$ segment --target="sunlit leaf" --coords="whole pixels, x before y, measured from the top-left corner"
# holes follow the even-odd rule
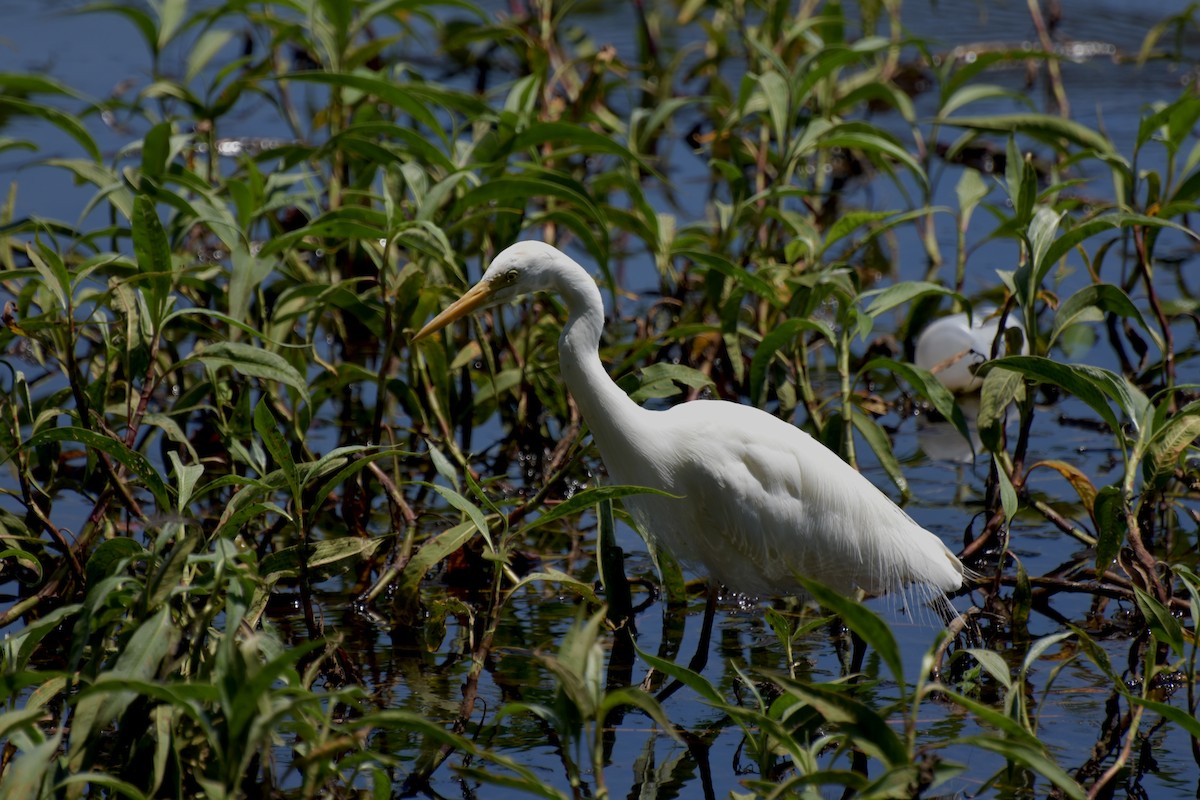
[[[307,382],[286,359],[275,353],[244,343],[225,341],[220,341],[198,348],[192,358],[211,368],[229,367],[242,375],[276,381],[297,390],[307,402],[308,392]]]
[[[1183,630],[1179,622],[1165,605],[1135,585],[1133,588],[1136,602],[1151,632],[1158,641],[1168,644],[1178,657],[1184,657],[1184,639]]]
[[[139,477],[153,496],[159,510],[164,512],[174,507],[170,500],[171,492],[156,469],[146,456],[128,447],[122,442],[109,436],[79,427],[68,426],[55,428],[44,428],[33,435],[23,446],[31,449],[46,443],[70,441],[77,442],[102,451]]]
[[[812,597],[823,607],[837,615],[841,621],[862,639],[867,645],[878,653],[888,667],[903,694],[906,686],[900,650],[892,631],[882,619],[863,605],[841,595],[817,581],[796,574],[795,578]]]

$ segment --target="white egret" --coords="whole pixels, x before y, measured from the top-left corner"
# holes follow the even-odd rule
[[[527,241],[512,245],[494,259],[478,283],[415,334],[415,341],[470,313],[540,290],[561,296],[569,313],[559,341],[561,375],[588,425],[612,482],[649,487],[677,496],[637,495],[623,501],[647,537],[682,562],[702,567],[713,581],[748,596],[787,596],[803,593],[794,575],[815,579],[846,595],[859,588],[873,594],[914,590],[923,600],[940,600],[963,585],[965,568],[935,535],[925,530],[855,469],[799,428],[760,409],[726,401],[696,400],[665,410],[645,410],[628,397],[607,374],[597,353],[604,320],[601,293],[585,269],[561,251],[541,242]]]
[[[939,318],[923,329],[917,340],[914,357],[916,365],[933,372],[940,382],[952,392],[967,393],[979,391],[983,380],[975,375],[974,369],[989,358],[999,330],[999,320],[995,315],[995,309],[981,308],[976,310],[973,324],[965,313],[958,313]],[[1006,329],[1016,329],[1024,332],[1023,326],[1010,314],[1006,319]],[[1022,353],[1029,349],[1022,335]],[[1003,342],[1000,352],[1004,354]]]

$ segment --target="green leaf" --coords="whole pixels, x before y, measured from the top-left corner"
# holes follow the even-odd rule
[[[756,77],[762,96],[766,103],[771,122],[774,139],[782,147],[788,140],[787,132],[791,129],[791,92],[787,81],[780,73],[773,71],[768,71]]]
[[[148,279],[150,292],[151,326],[156,334],[159,330],[171,299],[172,261],[170,246],[152,201],[146,195],[137,195],[134,201],[134,214],[132,220],[132,235],[135,254],[140,273]]]
[[[567,500],[558,504],[525,525],[523,530],[527,532],[560,519],[575,515],[591,508],[604,500],[610,501],[627,496],[642,494],[655,494],[666,497],[676,497],[663,491],[646,487],[624,486],[601,486],[588,488],[575,494]]]
[[[800,699],[818,712],[823,719],[847,735],[848,743],[862,750],[869,755],[892,767],[908,764],[910,760],[907,747],[885,719],[869,706],[851,696],[845,688],[788,680],[782,683],[786,692]]]
[[[864,375],[876,370],[886,369],[902,377],[924,398],[931,404],[940,415],[950,421],[968,443],[972,442],[970,430],[963,412],[956,402],[953,394],[929,371],[910,363],[884,357],[877,357],[866,364],[858,371],[857,384]]]
[[[1062,139],[1083,148],[1105,154],[1113,152],[1112,144],[1105,136],[1085,125],[1054,115],[1031,113],[1000,114],[983,116],[968,116],[943,118],[940,124],[993,133],[1019,133],[1035,137],[1061,150]]]
[[[278,354],[244,343],[222,341],[205,345],[202,349],[198,346],[195,354],[187,361],[196,360],[213,369],[228,367],[245,376],[275,381],[291,387],[298,391],[306,403],[309,402],[307,383],[302,375],[286,360]]]
[[[819,582],[796,574],[796,579],[818,604],[835,614],[871,648],[875,651],[889,668],[903,697],[908,691],[904,678],[903,663],[898,644],[888,625],[877,615],[861,604],[841,595]]]
[[[938,284],[922,281],[904,281],[880,290],[873,290],[861,293],[860,299],[873,298],[864,312],[872,318],[877,318],[887,311],[926,296],[948,296],[963,304],[968,305],[966,298],[953,290]]]
[[[54,790],[53,780],[57,772],[56,768],[62,745],[62,733],[59,732],[18,753],[6,770],[0,782],[0,795],[15,800],[37,800],[58,795]]]
[[[288,440],[280,431],[276,420],[270,409],[270,401],[265,394],[259,400],[255,408],[253,416],[254,427],[267,450],[287,481],[293,501],[298,508],[302,500],[301,486],[296,463],[292,455]]]
[[[776,309],[782,307],[783,303],[776,288],[756,275],[753,271],[736,265],[727,258],[721,255],[700,250],[686,249],[673,253],[677,257],[689,261],[725,276],[747,291],[757,296]]]
[[[413,555],[404,567],[397,581],[395,597],[398,607],[410,612],[419,607],[419,597],[420,585],[428,571],[450,554],[463,546],[475,533],[477,529],[475,523],[468,521],[459,524],[430,538]]]
[[[1151,632],[1158,641],[1168,644],[1178,657],[1184,657],[1184,633],[1180,623],[1165,605],[1135,585],[1133,586],[1136,602]]]
[[[625,146],[611,137],[574,123],[548,121],[535,123],[517,133],[512,142],[512,150],[517,151],[532,149],[542,152],[542,146],[553,142],[557,142],[586,153],[606,153],[617,157],[621,163],[646,169],[651,168]]]
[[[979,432],[979,439],[988,452],[996,452],[1001,449],[1001,441],[1004,425],[1009,406],[1025,396],[1025,380],[1019,372],[1014,372],[1009,369],[990,369],[984,373],[983,385],[979,390],[979,410],[976,416],[976,426]]]
[[[681,683],[693,691],[701,698],[716,707],[724,706],[724,699],[708,680],[697,673],[670,660],[663,659],[636,648],[639,655],[650,667]]]
[[[217,53],[237,35],[236,31],[229,29],[214,29],[205,30],[192,44],[189,51],[183,80],[184,84],[191,84]]]
[[[68,113],[45,104],[22,100],[10,95],[0,95],[0,109],[8,108],[19,113],[40,118],[68,135],[83,147],[94,163],[98,164],[103,162],[104,158],[99,148],[85,126],[81,123],[79,115]]]
[[[485,516],[481,509],[457,491],[434,484],[421,484],[428,486],[440,495],[452,506],[465,514],[478,532],[484,537],[490,552],[495,553],[496,549],[490,533],[490,529]]]
[[[910,493],[907,479],[892,449],[891,442],[887,434],[872,418],[861,411],[856,405],[851,408],[851,421],[854,427],[867,442],[887,474],[895,484],[903,497],[907,498]]]
[[[148,558],[150,554],[141,543],[134,539],[125,537],[117,537],[103,541],[92,553],[85,566],[85,581],[90,588],[104,578],[117,574],[116,567],[123,562]]]
[[[9,634],[4,643],[4,659],[2,663],[3,669],[0,680],[7,681],[13,675],[26,668],[35,650],[43,639],[58,628],[68,616],[74,616],[80,609],[79,604],[70,604],[56,609],[31,622],[20,629]],[[15,695],[14,686],[5,682],[5,688],[9,689],[8,695]],[[6,733],[0,728],[0,739],[6,738]],[[38,683],[42,678],[37,678]]]
[[[968,648],[961,652],[976,660],[984,670],[1003,686],[1006,692],[1012,691],[1014,685],[1010,666],[999,653],[981,648]]]
[[[778,351],[785,347],[796,335],[804,331],[812,331],[820,334],[827,342],[834,343],[838,337],[829,324],[823,320],[804,318],[789,318],[767,332],[756,349],[751,362],[749,376],[749,385],[751,404],[757,406],[761,405],[765,391],[768,367]]]
[[[986,197],[990,190],[990,186],[984,181],[979,171],[971,168],[964,169],[956,186],[956,196],[958,203],[962,226],[965,227],[979,203]]]
[[[1121,422],[1108,403],[1106,396],[1115,399],[1132,422],[1140,419],[1140,411],[1147,402],[1143,396],[1138,400],[1139,391],[1130,386],[1127,380],[1101,368],[1083,365],[1063,364],[1044,357],[1019,355],[995,359],[980,366],[979,373],[985,375],[998,368],[1016,371],[1034,380],[1051,384],[1072,394],[1092,408],[1114,432],[1121,432]]]
[[[304,569],[318,576],[327,577],[352,567],[356,561],[370,557],[383,540],[348,536],[287,547],[266,555],[259,564],[258,572],[268,588],[282,579],[299,577]]]
[[[1002,507],[1005,514],[1006,524],[1011,524],[1019,509],[1019,499],[1009,476],[1002,464],[996,463],[996,471],[1001,495]]]
[[[694,389],[715,388],[712,379],[700,370],[681,364],[658,362],[639,369],[640,384],[629,396],[636,402],[641,403],[649,399],[657,399],[677,396],[681,393],[678,384]]]
[[[72,772],[83,768],[87,747],[94,745],[92,733],[120,716],[134,699],[134,693],[126,691],[106,691],[105,682],[111,678],[127,678],[147,680],[157,677],[160,666],[173,649],[181,631],[171,621],[171,609],[164,605],[150,618],[138,626],[125,644],[112,668],[100,674],[88,693],[81,695],[74,709],[68,753]]]
[[[170,144],[171,126],[170,122],[164,121],[156,124],[147,132],[142,142],[142,157],[141,168],[143,176],[152,180],[157,183],[161,183],[170,154]]]
[[[1149,480],[1163,474],[1172,474],[1183,452],[1189,448],[1195,447],[1200,436],[1200,401],[1193,401],[1178,411],[1155,430],[1146,449],[1145,472]]]
[[[42,278],[45,285],[54,295],[59,305],[59,309],[65,312],[70,308],[72,296],[71,276],[60,256],[39,243],[35,246],[34,242],[27,242],[25,250],[32,264]]]
[[[1086,800],[1087,795],[1075,780],[1050,757],[1041,746],[1022,741],[985,735],[964,737],[960,742],[996,752],[1010,762],[1044,776],[1067,797],[1073,800]]]
[[[146,488],[150,491],[160,512],[167,513],[173,508],[170,498],[172,493],[150,461],[142,454],[129,448],[122,442],[112,437],[79,427],[68,426],[56,428],[45,428],[36,433],[22,445],[23,449],[30,450],[48,442],[61,442],[66,441],[77,442],[104,452],[141,479]]]
[[[1145,708],[1173,723],[1181,728],[1193,739],[1200,738],[1200,720],[1185,710],[1172,705],[1136,695],[1126,691],[1122,692],[1131,703]]]
[[[1159,334],[1148,325],[1140,312],[1125,292],[1118,287],[1110,284],[1101,283],[1086,286],[1073,293],[1057,310],[1047,347],[1051,347],[1062,331],[1079,321],[1089,321],[1092,311],[1103,311],[1134,319],[1153,340],[1160,350],[1163,346]]]
[[[619,707],[626,706],[639,709],[654,721],[662,731],[680,744],[684,744],[684,739],[679,733],[674,723],[669,719],[656,699],[640,688],[634,687],[622,687],[617,689],[608,691],[603,695],[597,717],[599,721],[603,721],[611,710]]]
[[[1046,256],[1054,241],[1060,223],[1065,213],[1056,212],[1045,206],[1038,206],[1029,225],[1028,236],[1031,249],[1029,263],[1022,270],[1032,266],[1029,290],[1027,297],[1030,306],[1047,272],[1055,262]],[[1016,283],[1022,283],[1019,276]]]

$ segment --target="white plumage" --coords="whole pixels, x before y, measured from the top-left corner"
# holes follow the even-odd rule
[[[939,318],[927,326],[918,337],[914,355],[914,363],[926,370],[937,370],[934,374],[943,385],[952,392],[967,393],[978,391],[982,386],[983,380],[974,374],[977,367],[989,359],[999,328],[999,319],[994,316],[995,308],[977,308],[973,324],[965,313],[958,313]],[[1006,329],[1017,329],[1024,333],[1023,327],[1014,315],[1006,318]],[[1028,346],[1022,335],[1021,353],[1028,353]],[[1005,355],[1002,347],[999,355]]]
[[[568,317],[560,342],[561,373],[590,430],[613,482],[655,488],[680,497],[637,495],[623,501],[650,540],[684,562],[703,568],[712,580],[741,593],[763,596],[800,594],[795,574],[818,580],[846,595],[859,588],[875,594],[913,588],[924,598],[936,598],[962,587],[965,568],[937,537],[919,525],[859,473],[802,430],[760,409],[723,401],[694,401],[661,411],[642,409],[617,387],[600,363],[598,347],[603,325],[603,303],[595,282],[579,264],[553,247],[539,242],[520,242],[495,257],[478,284],[428,324],[414,338],[420,339],[474,310],[503,303],[521,295],[543,290],[557,293],[567,305]]]

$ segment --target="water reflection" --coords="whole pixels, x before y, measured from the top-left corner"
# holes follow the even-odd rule
[[[977,421],[980,405],[980,400],[978,394],[962,395],[957,398],[957,405],[963,413],[971,437],[970,441],[966,440],[952,423],[946,419],[924,414],[918,417],[917,438],[920,448],[929,458],[940,461],[955,463],[973,463],[977,455],[982,452],[982,443],[978,432]]]

